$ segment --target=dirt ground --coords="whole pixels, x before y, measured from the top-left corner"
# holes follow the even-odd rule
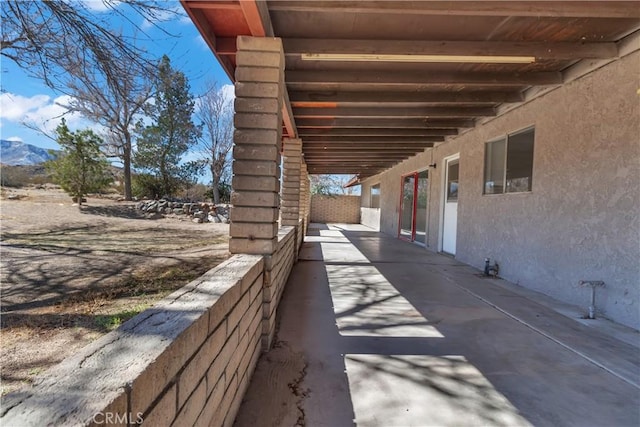
[[[146,308],[164,296],[199,276],[228,257],[228,225],[211,223],[197,224],[185,216],[171,216],[154,219],[145,218],[130,202],[120,202],[107,198],[89,198],[82,210],[72,203],[70,197],[59,189],[30,187],[26,189],[3,189],[0,207],[0,324],[0,344],[1,390],[3,395],[22,386],[30,384],[37,375]]]

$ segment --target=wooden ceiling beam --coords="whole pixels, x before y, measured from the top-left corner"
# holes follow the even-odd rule
[[[363,70],[364,71],[340,70],[309,70],[305,71],[295,70],[285,71],[285,82],[297,85],[310,83],[321,84],[346,84],[350,87],[355,87],[363,85],[380,84],[398,86],[425,85],[469,85],[490,86],[497,85],[501,86],[508,85],[526,86],[537,85],[558,85],[563,83],[562,74],[558,72],[512,73],[496,73],[452,72],[400,71],[396,72]]]
[[[377,151],[394,150],[409,150],[419,148],[431,147],[436,143],[430,142],[363,142],[333,141],[331,142],[313,142],[311,143],[303,142],[303,150],[318,150],[327,149],[350,150],[348,149],[356,150],[369,149]]]
[[[283,105],[282,103],[283,121],[284,125],[288,137],[295,138],[298,136],[298,133],[291,104],[289,98],[286,88],[283,92]]]
[[[370,170],[363,170],[355,168],[343,168],[339,169],[335,169],[325,170],[319,169],[310,174],[314,175],[327,174],[357,175],[362,176],[367,176],[367,177],[376,175],[384,171],[389,168],[378,168]]]
[[[355,157],[363,154],[363,151],[330,150],[325,150],[329,152],[322,152],[304,151],[305,155],[305,159],[313,159],[318,158],[325,156],[340,156],[342,155]],[[381,156],[412,156],[425,150],[415,149],[413,150],[391,151],[370,151],[365,154],[373,154]]]
[[[460,16],[503,16],[544,17],[593,18],[635,18],[640,17],[640,9],[635,1],[590,1],[586,2],[570,1],[401,1],[374,1],[368,2],[344,0],[340,1],[278,1],[270,3],[269,8],[271,12],[314,12],[367,14],[445,15]]]
[[[191,0],[183,0],[183,4],[187,5],[190,9],[216,10],[241,10],[241,5],[239,1],[227,1],[223,0],[213,1]]]
[[[274,37],[274,32],[270,18],[268,9],[265,1],[261,0],[241,0],[239,3],[247,24],[249,27],[252,36],[259,37]]]
[[[324,143],[344,143],[348,144],[359,143],[379,143],[383,144],[404,143],[430,143],[444,141],[444,136],[422,136],[418,137],[408,136],[349,136],[337,137],[315,136],[311,136],[303,138],[303,144]]]
[[[408,148],[419,147],[429,147],[434,145],[434,142],[422,141],[400,141],[396,140],[376,141],[360,141],[356,142],[347,140],[336,140],[328,141],[308,142],[303,140],[303,146],[306,148],[323,147],[334,147],[338,146],[347,147],[360,148],[365,147],[380,148],[389,147],[387,148],[402,147]]]
[[[370,176],[375,175],[389,168],[390,167],[377,167],[365,168],[353,166],[330,167],[326,167],[319,165],[313,169],[308,170],[310,175],[329,174],[353,174],[362,175],[366,174]]]
[[[232,82],[234,78],[234,66],[230,59],[226,56],[217,52],[216,48],[217,42],[215,34],[202,10],[190,7],[193,2],[189,2],[185,0],[181,0],[181,3],[194,24],[202,36],[205,42],[213,52],[225,72]]]
[[[401,162],[395,162],[390,165],[377,165],[337,164],[317,163],[309,165],[308,164],[309,174],[330,173],[338,174],[343,173],[358,173],[384,170]]]
[[[221,55],[235,55],[237,52],[237,42],[236,38],[222,37],[217,37],[216,40],[215,52]]]
[[[334,119],[300,119],[296,121],[298,129],[309,128],[324,128],[328,129],[344,127],[347,128],[369,128],[374,127],[397,128],[401,129],[410,128],[420,128],[424,129],[431,128],[469,128],[474,126],[474,120],[468,119],[441,119],[391,118],[371,119],[349,118],[336,118]]]
[[[296,119],[305,118],[324,118],[345,117],[360,118],[413,117],[418,118],[433,117],[487,117],[496,115],[495,109],[490,107],[417,107],[413,108],[355,107],[341,107],[329,108],[294,108],[293,113]]]
[[[387,169],[387,167],[375,166],[351,165],[333,165],[329,166],[321,164],[315,164],[313,165],[308,165],[308,169],[310,174],[320,174],[329,173],[333,174],[360,173],[365,173],[372,172],[376,173],[383,170]]]
[[[316,161],[356,161],[363,162],[376,161],[387,162],[407,159],[416,153],[390,154],[383,154],[375,153],[371,154],[355,153],[350,154],[348,153],[328,153],[325,155],[319,155],[311,157],[305,156],[305,161],[315,162]]]
[[[337,164],[353,164],[357,165],[360,164],[363,166],[380,165],[384,165],[388,164],[393,163],[393,160],[386,160],[382,158],[368,159],[362,159],[352,158],[344,159],[340,158],[330,162]],[[320,159],[314,160],[310,160],[304,159],[307,164],[316,162],[321,161],[331,161],[329,160],[324,160]]]
[[[606,59],[615,57],[619,54],[616,44],[612,42],[587,42],[583,43],[557,42],[516,42],[494,41],[430,41],[408,40],[364,40],[342,39],[309,39],[287,38],[283,40],[285,55],[296,56],[303,54],[347,54],[390,55],[398,54],[409,55],[441,55],[464,56],[529,56],[534,57],[538,60],[570,60],[587,58],[592,59]]]
[[[331,151],[327,150],[324,152],[305,152],[305,161],[312,161],[319,158],[336,157],[345,156],[345,158],[359,159],[363,160],[369,157],[387,158],[385,156],[394,157],[398,156],[409,157],[414,156],[425,151],[425,147],[421,149],[419,149],[400,151],[373,151],[369,152],[359,151]]]
[[[421,150],[432,147],[433,143],[428,143],[426,144],[415,144],[403,145],[405,144],[387,145],[380,144],[368,145],[363,144],[355,146],[351,145],[332,144],[328,145],[319,145],[303,146],[303,152],[313,153],[317,152],[334,151],[338,152],[342,151],[367,152],[408,152],[417,150]]]
[[[343,128],[329,129],[331,128],[315,129],[311,128],[307,129],[300,129],[299,132],[304,141],[308,137],[314,136],[325,137],[352,136],[367,136],[376,137],[380,136],[403,137],[414,136],[412,137],[433,136],[454,136],[458,134],[458,129],[446,128],[410,129],[386,128],[374,125],[367,128]]]
[[[327,161],[317,162],[318,167],[322,167],[326,169],[348,169],[356,171],[368,170],[377,169],[383,169],[391,167],[401,162],[402,160],[396,161],[388,161],[384,162],[372,161],[356,161],[352,162],[346,161],[337,162]]]
[[[334,103],[436,103],[491,103],[520,102],[524,100],[522,93],[518,91],[507,92],[503,91],[468,91],[456,92],[450,91],[430,92],[319,92],[290,91],[289,96],[293,106],[299,106],[298,103],[315,103],[319,102]]]

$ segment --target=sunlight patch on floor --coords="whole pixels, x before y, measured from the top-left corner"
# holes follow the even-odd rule
[[[395,355],[395,356],[348,354],[344,357],[357,425],[364,426],[397,425],[412,426],[437,425],[442,426],[474,425],[511,426],[530,426],[527,420],[520,416],[516,408],[470,363],[462,356]]]

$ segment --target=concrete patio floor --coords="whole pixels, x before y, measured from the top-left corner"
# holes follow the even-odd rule
[[[493,425],[580,426],[640,426],[640,369],[637,333],[625,334],[625,341],[571,319],[530,298],[505,281],[478,277],[479,271],[447,257],[372,231],[364,226],[312,225],[291,275],[279,309],[280,324],[274,349],[262,356],[236,420],[235,426],[419,426],[489,426]]]

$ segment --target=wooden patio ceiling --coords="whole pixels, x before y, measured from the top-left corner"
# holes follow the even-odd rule
[[[533,87],[562,85],[564,71],[580,61],[609,59],[618,56],[618,42],[640,28],[640,1],[295,1],[273,0],[210,1],[182,0],[182,4],[232,80],[235,68],[236,35],[273,36],[282,38],[286,60],[285,79],[287,89],[283,111],[285,135],[302,138],[304,157],[310,173],[345,173],[372,176],[468,128],[474,127],[479,119],[496,115],[502,105],[524,101],[524,92]]]

